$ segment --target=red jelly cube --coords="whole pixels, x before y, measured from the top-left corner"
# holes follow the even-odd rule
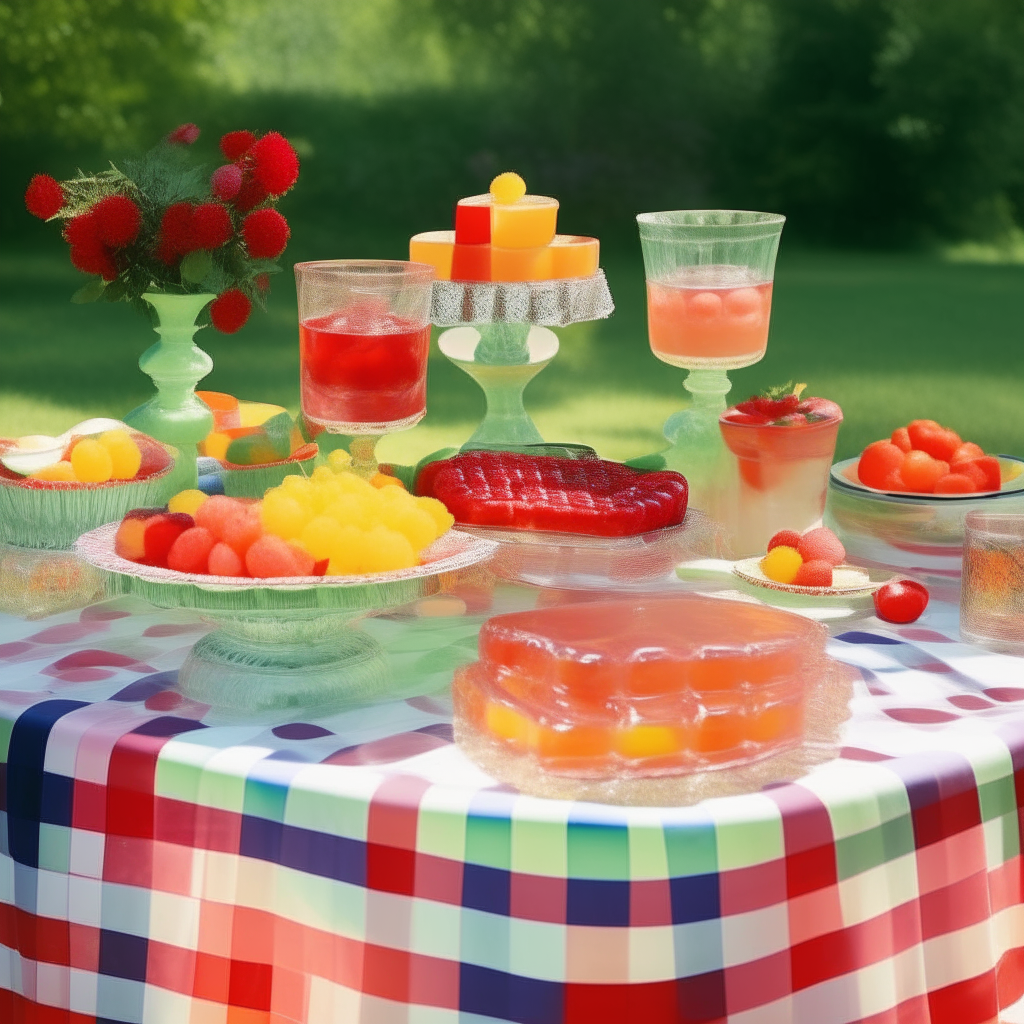
[[[451,274],[451,281],[489,281],[491,277],[491,246],[484,244],[465,245],[457,243],[453,247],[453,256]]]
[[[596,536],[629,536],[681,523],[687,508],[688,486],[684,476],[673,471],[643,472],[618,463],[597,459],[571,459],[497,451],[470,451],[426,468],[417,482],[417,489],[441,500],[460,524],[574,533]]]
[[[167,556],[175,540],[186,530],[192,528],[195,524],[191,516],[184,513],[164,513],[148,520],[143,537],[144,552],[143,563],[149,565],[167,567]]]
[[[471,197],[457,203],[455,211],[455,245],[474,245],[489,244],[491,240],[491,206],[489,202],[481,202],[488,197]]]

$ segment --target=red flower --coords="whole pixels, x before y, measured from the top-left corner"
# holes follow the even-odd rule
[[[28,212],[42,220],[47,220],[55,216],[63,206],[64,202],[63,190],[59,182],[50,176],[43,174],[36,174],[31,179],[25,194],[25,204]]]
[[[236,332],[246,323],[251,311],[251,303],[247,296],[239,289],[233,288],[222,293],[210,304],[210,314],[213,325],[216,329],[226,334],[232,334]]]
[[[250,255],[258,259],[273,259],[280,255],[286,247],[290,234],[290,230],[286,220],[276,209],[266,208],[248,214],[242,224],[242,234]]]
[[[193,248],[209,250],[218,248],[226,243],[234,233],[234,228],[227,208],[220,204],[211,202],[198,205],[191,214],[191,240]]]
[[[66,223],[63,232],[63,237],[72,246],[92,245],[100,242],[97,225],[90,211],[76,216]]]
[[[165,210],[161,221],[159,245],[157,251],[157,257],[163,262],[170,265],[178,258],[194,250],[196,246],[193,242],[192,229],[193,205],[188,202],[180,202],[171,205]]]
[[[243,179],[240,189],[234,201],[234,206],[238,212],[245,213],[253,209],[268,198],[268,194],[262,185],[246,174]]]
[[[266,190],[270,195],[281,195],[294,185],[299,173],[299,159],[294,149],[283,136],[276,132],[271,132],[256,141],[249,150],[248,156],[253,162],[253,176]]]
[[[200,130],[196,124],[192,123],[186,123],[181,125],[167,135],[167,140],[169,143],[182,145],[191,145],[199,138]]]
[[[237,196],[242,183],[242,169],[233,163],[224,165],[216,169],[211,176],[211,191],[216,198],[225,201],[230,201]]]
[[[137,237],[141,224],[141,213],[137,205],[128,197],[120,194],[115,194],[99,200],[90,210],[99,238],[105,245],[116,248],[130,244]]]
[[[114,280],[118,274],[118,270],[111,253],[98,239],[85,239],[70,246],[70,258],[73,265],[78,269],[86,273],[99,275],[108,281]]]
[[[254,133],[246,130],[239,130],[226,133],[220,139],[220,149],[226,159],[233,162],[238,160],[246,153],[256,140]]]

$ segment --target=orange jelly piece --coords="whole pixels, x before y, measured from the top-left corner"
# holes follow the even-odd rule
[[[457,671],[454,687],[455,712],[461,728],[484,737],[510,753],[531,757],[543,768],[556,773],[596,778],[691,771],[756,759],[797,744],[802,736],[805,699],[824,671],[826,633],[819,624],[780,609],[687,594],[571,604],[498,616],[486,623],[480,634],[480,660]]]
[[[431,231],[419,233],[410,238],[409,261],[427,264],[434,267],[438,281],[452,279],[452,269],[455,235],[455,231]]]

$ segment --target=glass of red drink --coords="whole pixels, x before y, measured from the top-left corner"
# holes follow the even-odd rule
[[[296,264],[300,343],[300,390],[302,411],[306,419],[332,433],[377,436],[413,427],[425,416],[427,361],[429,348],[431,295],[435,269],[425,264],[380,260],[331,260]]]

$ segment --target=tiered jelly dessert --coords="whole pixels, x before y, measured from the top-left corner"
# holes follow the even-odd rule
[[[604,537],[625,537],[683,523],[689,494],[685,477],[672,471],[645,472],[594,457],[577,459],[499,451],[481,450],[465,452],[449,459],[430,463],[420,471],[416,483],[417,493],[441,500],[458,523],[486,527],[571,533]]]
[[[346,469],[343,452],[331,453],[338,468],[318,467],[309,479],[297,474],[286,477],[281,485],[268,489],[261,500],[233,498],[189,489],[172,497],[166,509],[136,509],[124,516],[115,538],[115,552],[126,560],[192,574],[260,578],[323,575],[356,575],[410,568],[420,564],[423,551],[450,529],[454,520],[438,500],[410,495],[396,478],[381,474],[368,481]]]
[[[1003,484],[1000,462],[995,456],[985,454],[982,448],[973,442],[964,442],[958,434],[933,420],[915,420],[907,425],[896,429],[889,438],[869,444],[862,453],[856,468],[856,481],[874,489],[887,491],[953,495],[998,491]]]
[[[266,465],[302,456],[307,446],[315,455],[315,446],[308,445],[293,417],[281,406],[267,403],[242,401],[231,395],[219,392],[197,391],[196,396],[204,402],[213,414],[213,429],[199,445],[200,454],[234,466]]]
[[[517,173],[505,172],[492,180],[489,193],[459,200],[455,208],[454,231],[431,231],[414,235],[410,241],[410,261],[430,264],[435,268],[438,280],[520,282],[588,277],[597,272],[599,263],[599,241],[593,237],[556,234],[558,201],[550,197],[527,195],[525,182]]]
[[[737,558],[764,552],[770,538],[781,529],[804,531],[820,520],[825,507],[828,479],[842,416],[840,406],[824,398],[801,398],[802,384],[789,393],[755,397],[728,409],[718,418],[722,438],[738,464],[738,491],[727,514],[732,551]]]
[[[776,608],[687,594],[574,604],[497,616],[480,630],[479,661],[458,670],[453,689],[457,738],[471,747],[482,741],[498,756],[528,759],[547,772],[586,778],[675,774],[724,767],[772,755],[802,742],[806,704],[824,672],[826,632],[819,624]]]

